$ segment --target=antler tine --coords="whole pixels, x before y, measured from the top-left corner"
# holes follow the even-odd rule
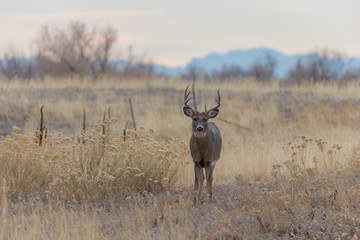
[[[189,84],[185,90],[184,97],[184,104],[187,108],[188,107],[192,109],[191,107],[186,104],[192,99],[190,98],[192,97],[188,98],[191,92],[190,90],[188,93],[188,89],[190,85]]]
[[[217,105],[214,107],[209,110],[211,110],[219,108],[221,104],[220,103],[221,98],[220,97],[220,91],[218,88],[217,92],[218,98],[214,100],[217,102]]]
[[[187,92],[190,85],[189,84],[185,90],[184,97],[184,103],[187,99],[188,101],[188,96],[190,95],[191,91]]]
[[[190,98],[188,99],[185,101],[184,100],[184,105],[190,107],[186,104],[192,99]]]

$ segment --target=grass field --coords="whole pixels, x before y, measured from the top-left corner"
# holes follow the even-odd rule
[[[220,89],[222,99],[219,116],[213,120],[220,128],[223,140],[222,156],[214,171],[214,203],[206,201],[206,187],[199,205],[192,204],[193,166],[188,147],[192,123],[182,112],[184,88],[190,83],[177,79],[118,80],[104,79],[94,82],[89,80],[48,78],[44,80],[0,82],[2,109],[0,113],[0,133],[4,136],[0,142],[0,178],[1,182],[0,239],[286,239],[295,237],[299,239],[357,239],[360,235],[360,188],[358,182],[360,174],[360,82],[287,85],[277,81],[259,83],[251,79],[240,79],[236,81],[206,83],[200,80],[196,84],[196,96],[199,107],[215,105],[216,89]],[[48,134],[41,147],[36,136],[39,125],[40,106],[44,106],[44,117]],[[129,104],[131,96],[138,132],[133,129]],[[86,130],[82,130],[84,108],[86,113]]]

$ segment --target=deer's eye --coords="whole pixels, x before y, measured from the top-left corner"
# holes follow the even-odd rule
[[[197,118],[196,117],[192,120],[197,121]]]
[[[205,118],[204,120],[206,123],[208,119]]]

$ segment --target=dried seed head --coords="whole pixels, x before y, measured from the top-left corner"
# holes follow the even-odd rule
[[[14,126],[12,127],[13,131],[17,132],[21,131],[21,128],[17,126]]]

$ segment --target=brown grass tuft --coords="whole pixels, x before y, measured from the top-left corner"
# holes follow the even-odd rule
[[[143,129],[136,132],[129,132],[128,141],[124,142],[122,135],[104,141],[108,136],[103,136],[99,127],[88,136],[83,133],[85,144],[69,137],[57,139],[48,137],[42,147],[38,145],[33,137],[14,133],[12,137],[6,137],[0,144],[0,177],[9,189],[8,196],[12,199],[24,198],[34,195],[48,195],[65,201],[90,202],[98,202],[105,198],[124,197],[136,193],[148,192],[154,194],[158,193],[173,187],[185,164],[185,156],[188,152],[186,145],[178,140],[174,139],[160,142],[155,140]]]

